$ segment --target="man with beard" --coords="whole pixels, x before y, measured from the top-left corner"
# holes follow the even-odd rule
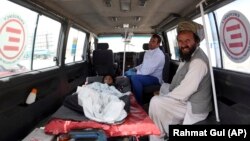
[[[209,113],[212,109],[212,105],[211,96],[212,98],[211,84],[208,59],[205,53],[199,47],[200,41],[204,39],[204,31],[203,26],[197,23],[190,21],[183,21],[178,24],[177,31],[177,39],[181,60],[182,61],[179,66],[175,75],[172,80],[171,84],[163,83],[160,90],[160,95],[153,97],[150,102],[149,111],[149,115],[154,122],[159,128],[161,132],[161,136],[150,136],[150,141],[163,141],[166,136],[167,138],[169,131],[169,125],[174,124],[192,124],[205,119]]]

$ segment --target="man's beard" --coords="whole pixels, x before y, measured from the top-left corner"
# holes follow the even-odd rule
[[[183,61],[187,61],[187,62],[191,60],[192,55],[196,48],[196,44],[195,44],[190,48],[188,49],[190,49],[189,52],[185,53],[184,54],[181,48],[179,48],[179,52],[181,60]],[[184,49],[189,47],[186,47],[188,46],[184,47]]]

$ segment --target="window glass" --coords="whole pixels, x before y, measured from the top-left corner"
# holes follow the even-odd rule
[[[2,10],[0,13],[0,73],[0,77],[2,77],[25,72],[33,70],[54,66],[57,64],[53,61],[53,57],[56,56],[58,42],[61,25],[60,23],[52,19],[45,16],[42,16],[37,13],[26,8],[13,3],[12,2],[3,0],[4,1],[0,1],[0,9]]]
[[[2,77],[20,73],[30,71],[31,69],[31,52],[29,51],[31,47],[34,33],[36,25],[37,16],[38,14],[30,10],[6,0],[0,0],[0,7],[1,11],[0,14],[0,77]]]
[[[65,63],[69,63],[77,61],[80,61],[84,59],[82,57],[83,53],[84,47],[86,35],[87,34],[83,32],[71,27],[69,33],[67,45],[66,52]]]
[[[220,38],[222,50],[222,55],[223,67],[226,69],[232,70],[236,71],[249,73],[250,71],[250,56],[249,58],[250,50],[250,29],[249,21],[250,17],[249,8],[250,1],[248,0],[238,0],[240,1],[235,1],[215,11],[218,27],[219,25],[220,34]]]
[[[99,43],[108,43],[109,45],[109,49],[111,49],[114,53],[119,52],[124,52],[125,43],[123,38],[121,37],[123,36],[111,36],[107,37],[107,36],[105,37],[99,37],[98,40]],[[151,36],[133,36],[130,41],[131,42],[127,42],[125,50],[128,52],[139,52],[144,51],[143,48],[143,44],[149,42]]]
[[[56,65],[56,63],[53,59],[56,55],[59,36],[61,25],[60,23],[49,18],[44,16],[40,16],[39,19],[37,31],[36,36],[34,51],[33,69],[39,69],[54,66]]]
[[[176,28],[167,32],[167,36],[169,44],[170,51],[171,55],[171,59],[174,60],[179,60],[179,49],[176,38],[177,37],[177,33]]]
[[[206,27],[207,30],[206,30],[208,37],[208,48],[206,44],[206,39],[203,39],[200,43],[200,48],[204,51],[207,56],[211,58],[212,66],[216,66],[216,58],[215,54],[217,54],[216,51],[219,51],[214,48],[219,46],[214,45],[219,43],[213,39],[212,36],[210,23],[208,17],[207,13],[205,16],[204,14]],[[203,22],[202,21],[202,17],[200,17],[198,18],[193,20],[193,21],[203,25],[204,26]],[[209,50],[210,52],[210,57],[208,54],[208,49],[211,49]]]
[[[90,55],[92,58],[93,51],[95,47],[95,38],[93,34],[90,34],[89,40],[90,42]]]

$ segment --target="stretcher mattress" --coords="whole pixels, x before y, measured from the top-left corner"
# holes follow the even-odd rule
[[[72,130],[86,129],[90,128],[97,129],[102,129],[105,133],[107,137],[129,136],[133,136],[138,137],[148,135],[160,135],[160,132],[158,128],[143,109],[136,101],[134,96],[130,94],[130,112],[123,123],[121,124],[110,124],[100,123],[95,121],[89,120],[78,121],[68,120],[56,118],[51,119],[45,126],[45,133],[57,135],[63,133],[67,133]]]

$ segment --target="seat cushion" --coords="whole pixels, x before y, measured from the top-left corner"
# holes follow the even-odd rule
[[[144,87],[143,90],[143,103],[149,103],[151,98],[154,96],[154,92],[159,91],[161,86],[162,85],[152,85],[150,86]]]

